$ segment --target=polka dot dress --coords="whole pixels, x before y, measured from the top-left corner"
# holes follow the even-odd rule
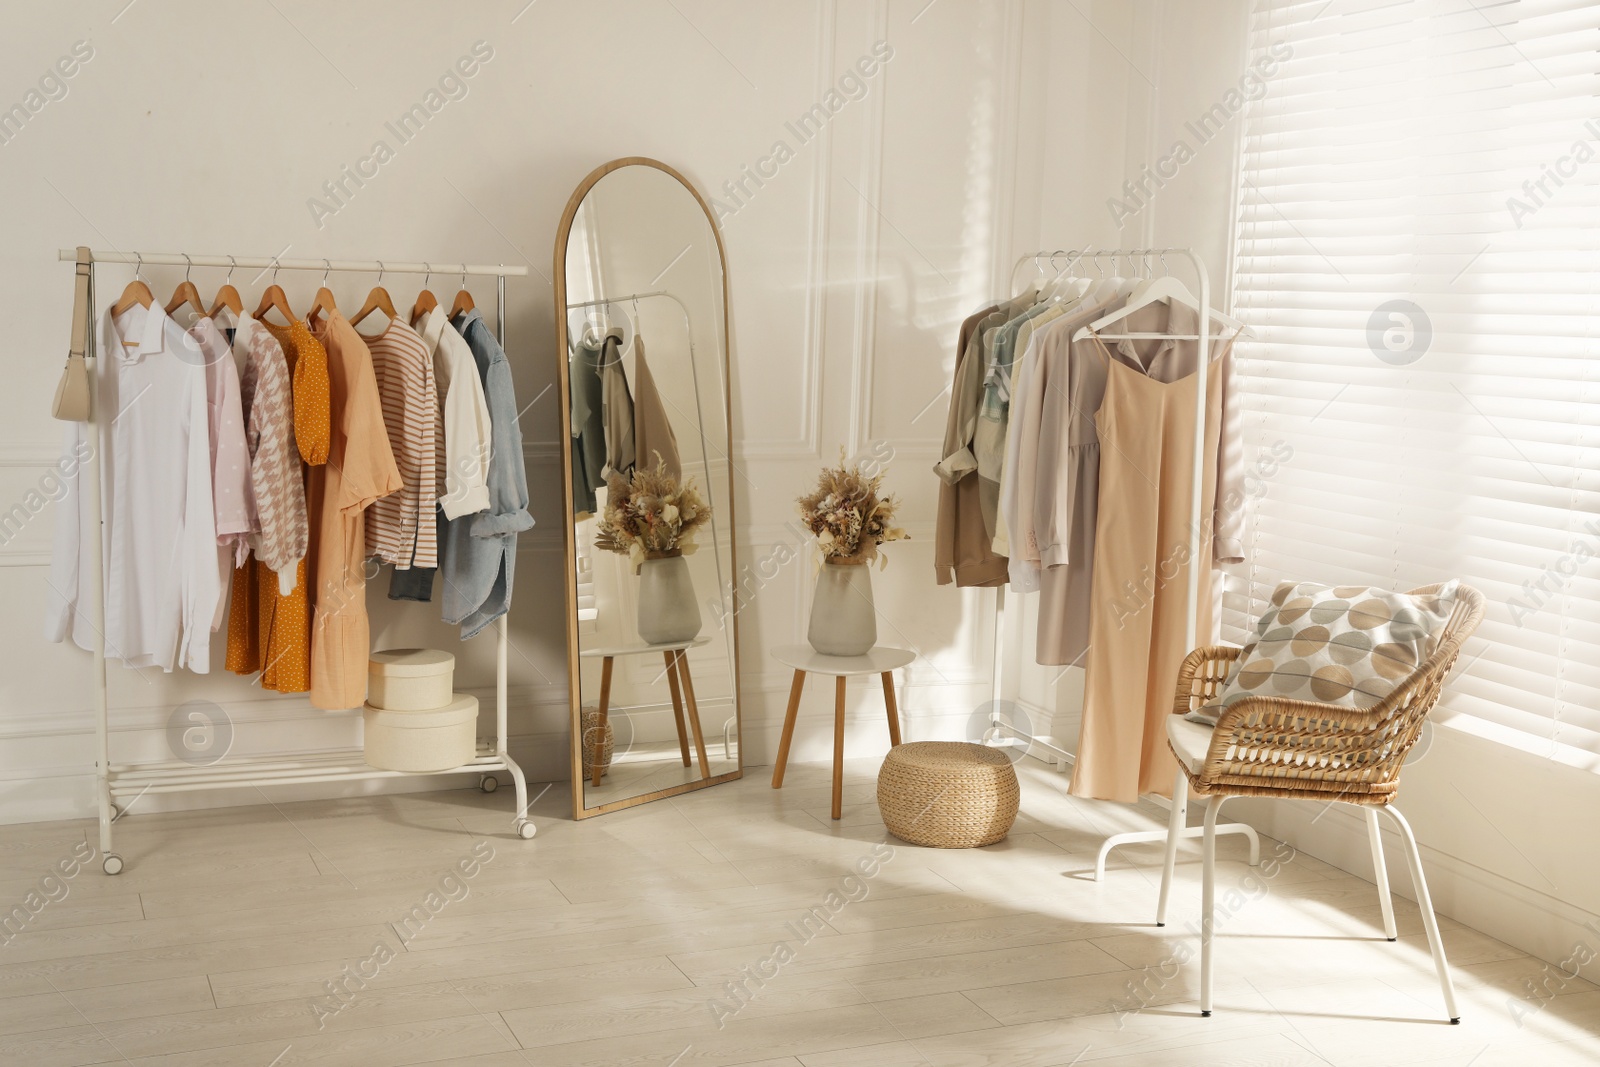
[[[226,665],[231,672],[246,674],[260,671],[262,688],[285,693],[307,692],[310,688],[311,614],[308,596],[307,560],[302,559],[297,566],[295,587],[289,595],[281,595],[276,573],[252,557],[234,573]],[[263,322],[282,347],[293,381],[293,420],[295,441],[305,464],[326,464],[331,444],[330,393],[326,350],[302,319],[287,328]]]

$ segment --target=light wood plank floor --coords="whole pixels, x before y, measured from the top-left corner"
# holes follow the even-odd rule
[[[781,792],[759,767],[738,783],[573,824],[563,783],[535,805],[536,841],[510,835],[510,792],[459,791],[124,817],[115,828],[127,871],[108,879],[95,861],[69,880],[44,876],[95,836],[90,822],[0,826],[0,911],[11,914],[0,950],[0,1064],[46,1067],[115,1063],[170,1067],[330,1065],[904,1067],[1301,1064],[1559,1067],[1600,1062],[1600,991],[1459,924],[1442,920],[1462,1003],[1463,1026],[1446,1024],[1415,907],[1397,898],[1401,940],[1384,942],[1371,884],[1264,840],[1265,869],[1249,869],[1239,839],[1222,839],[1217,1015],[1196,1016],[1198,860],[1185,854],[1169,927],[1152,927],[1160,846],[1126,850],[1099,885],[1086,877],[1103,834],[1153,822],[1149,812],[1068,799],[1064,779],[1025,759],[1022,815],[1008,841],[984,850],[929,851],[887,838],[875,808],[875,760],[850,763],[842,822],[829,820],[829,768],[794,765]]]

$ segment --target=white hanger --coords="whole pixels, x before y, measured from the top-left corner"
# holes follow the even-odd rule
[[[605,338],[614,334],[620,338],[618,353],[619,357],[631,352],[637,332],[636,323],[623,306],[609,302],[585,308],[572,308],[574,315],[579,317],[573,322],[569,322],[569,335],[576,343],[586,347],[597,348],[603,344]]]
[[[1082,256],[1077,250],[1058,250],[1050,255],[1051,267],[1055,266],[1056,255],[1064,255],[1069,257],[1066,266],[1058,269],[1048,288],[1047,298],[1071,308],[1079,303],[1093,285],[1088,279],[1076,277],[1073,267]]]
[[[1120,294],[1126,284],[1126,280],[1116,275],[1116,257],[1113,257],[1113,274],[1109,279],[1105,275],[1098,256],[1095,261],[1096,268],[1100,275],[1100,280],[1094,289],[1090,300],[1095,304],[1102,303]]]
[[[1074,340],[1086,339],[1091,333],[1100,334],[1107,327],[1127,317],[1137,310],[1157,302],[1176,303],[1199,313],[1199,302],[1179,279],[1168,273],[1136,287],[1123,307],[1104,316],[1074,333]],[[1122,335],[1102,335],[1102,339],[1150,339],[1161,338],[1198,340],[1198,335],[1179,335],[1167,333],[1142,333]],[[1212,308],[1209,319],[1248,337],[1248,328],[1242,323]]]
[[[1046,275],[1046,271],[1038,256],[1034,256],[1033,261],[1038,276],[1026,282],[1021,290],[1012,297],[1013,301],[1029,295],[1037,295],[1042,289]]]

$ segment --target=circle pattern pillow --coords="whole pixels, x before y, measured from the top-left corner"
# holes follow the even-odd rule
[[[1185,715],[1187,720],[1215,726],[1223,709],[1250,696],[1270,696],[1357,708],[1370,708],[1392,692],[1432,654],[1454,608],[1460,583],[1452,581],[1433,594],[1413,595],[1360,586],[1335,586],[1306,582],[1283,582],[1278,586],[1252,637],[1234,664],[1217,699]]]

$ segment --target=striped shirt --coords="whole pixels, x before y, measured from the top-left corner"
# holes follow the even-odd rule
[[[365,339],[372,356],[385,427],[403,485],[400,491],[376,500],[367,511],[365,553],[403,569],[438,566],[437,536],[434,515],[438,500],[439,402],[431,355],[421,336],[404,322],[392,321],[380,336]]]

